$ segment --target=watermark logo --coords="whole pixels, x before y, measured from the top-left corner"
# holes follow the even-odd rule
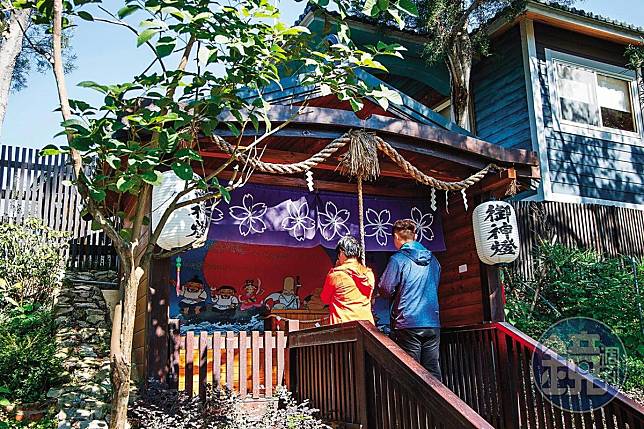
[[[546,330],[533,354],[532,369],[537,390],[555,406],[565,411],[578,412],[587,412],[604,406],[616,395],[619,388],[623,385],[626,374],[626,354],[624,346],[620,339],[606,324],[590,318],[576,317],[559,321]]]

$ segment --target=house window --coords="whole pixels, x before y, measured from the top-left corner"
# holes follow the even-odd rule
[[[555,73],[559,112],[561,120],[591,127],[629,132],[637,132],[631,88],[633,80],[595,69],[572,64],[567,62],[555,61]]]

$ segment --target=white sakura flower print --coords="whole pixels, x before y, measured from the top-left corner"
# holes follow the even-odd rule
[[[337,206],[329,200],[325,205],[325,212],[319,212],[319,228],[324,239],[330,241],[336,237],[342,237],[350,234],[349,228],[345,225],[349,218],[350,212],[345,209],[338,210]]]
[[[433,214],[429,213],[424,214],[416,207],[411,208],[411,218],[416,224],[416,230],[417,238],[418,242],[422,242],[424,238],[428,241],[432,241],[434,237],[433,229],[431,229],[434,219]]]
[[[250,194],[245,194],[242,200],[242,206],[232,206],[229,210],[231,216],[240,222],[239,229],[240,234],[245,237],[251,233],[262,233],[266,230],[266,225],[262,219],[267,210],[267,207],[265,203],[254,203],[254,197]]]
[[[285,230],[290,231],[290,235],[297,239],[299,241],[303,241],[306,237],[306,231],[316,228],[315,221],[309,215],[309,209],[307,201],[300,203],[289,200],[287,206],[288,216],[283,220],[281,225]]]
[[[391,215],[389,210],[384,209],[378,212],[370,208],[366,212],[365,236],[370,237],[375,236],[377,241],[380,246],[386,246],[389,233],[388,226],[393,225],[390,223]]]
[[[220,209],[213,206],[210,210],[210,217],[211,223],[217,223],[223,220],[224,216],[223,212]]]

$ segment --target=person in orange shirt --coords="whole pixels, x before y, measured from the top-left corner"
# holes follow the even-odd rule
[[[375,283],[375,278],[372,270],[363,265],[359,260],[361,253],[361,247],[358,241],[350,236],[344,236],[338,243],[336,249],[339,256],[335,267],[328,272],[320,298],[323,302],[329,305],[330,317],[330,324],[337,324],[357,320],[370,321],[373,325],[374,321],[371,309],[371,299]]]

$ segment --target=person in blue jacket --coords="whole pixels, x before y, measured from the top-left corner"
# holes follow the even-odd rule
[[[393,225],[394,246],[399,250],[391,257],[378,285],[379,296],[391,299],[391,329],[390,338],[394,341],[439,380],[442,380],[439,360],[440,326],[438,296],[437,292],[441,267],[435,256],[416,240],[416,223],[410,219],[397,220]]]

